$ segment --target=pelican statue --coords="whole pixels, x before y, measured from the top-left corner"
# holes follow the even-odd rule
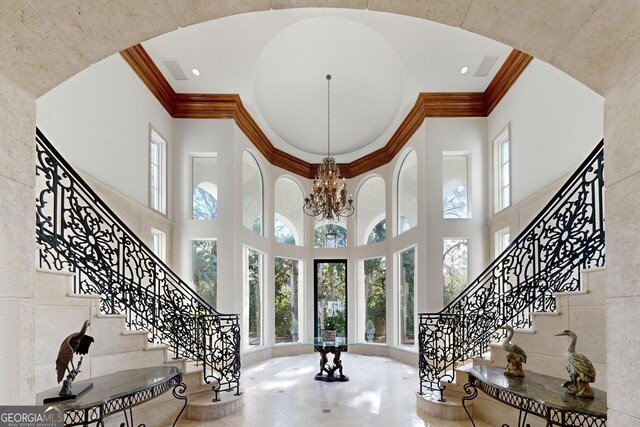
[[[511,340],[514,334],[514,330],[512,326],[508,324],[499,328],[507,331],[507,336],[501,345],[504,350],[508,353],[507,358],[508,363],[504,371],[505,375],[520,377],[524,377],[524,372],[521,365],[527,361],[527,356],[523,349],[517,345],[511,344]]]
[[[593,365],[586,356],[576,353],[575,348],[577,339],[577,335],[569,329],[562,332],[555,336],[570,336],[570,341],[565,353],[566,367],[570,377],[570,381],[566,381],[562,386],[568,388],[568,394],[589,399],[594,399],[594,394],[589,384],[596,381],[596,372]]]
[[[63,386],[59,394],[61,396],[67,396],[72,394],[72,389],[71,384],[80,371],[83,355],[88,353],[89,347],[94,340],[92,337],[85,334],[88,327],[91,323],[90,320],[86,320],[83,325],[81,330],[66,337],[61,344],[56,361],[57,381],[61,382],[66,372],[70,373],[64,381]],[[74,353],[81,355],[81,357],[76,368],[73,363],[73,357]],[[71,364],[71,369],[68,368]]]

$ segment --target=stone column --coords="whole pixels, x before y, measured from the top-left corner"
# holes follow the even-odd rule
[[[0,387],[0,403],[4,405],[13,404],[31,405],[35,403],[35,333],[34,318],[35,296],[35,195],[34,191],[35,173],[35,100],[0,74],[0,344],[0,376],[2,383]]]
[[[640,388],[640,333],[638,329],[640,322],[640,115],[640,73],[607,96],[605,107],[605,151],[606,267],[607,301],[608,424],[615,427],[640,426],[640,407],[638,403]]]

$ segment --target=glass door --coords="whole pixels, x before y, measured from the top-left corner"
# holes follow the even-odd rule
[[[315,321],[314,325],[315,329],[315,336],[319,338],[321,330],[335,330],[338,337],[347,337],[347,261],[345,260],[314,260],[314,294],[315,306],[314,313]]]

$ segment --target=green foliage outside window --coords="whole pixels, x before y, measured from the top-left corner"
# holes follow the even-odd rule
[[[217,240],[201,240],[199,241],[193,241],[192,248],[193,272],[193,279],[196,292],[208,303],[214,308],[216,308],[217,285]]]
[[[367,244],[370,244],[384,241],[386,238],[386,221],[387,220],[383,219],[374,227],[372,231],[369,235],[367,240]]]
[[[249,298],[249,345],[261,345],[261,327],[260,323],[261,317],[261,290],[260,265],[261,259],[259,253],[248,249],[248,276]]]
[[[468,240],[464,239],[459,240],[449,239],[443,240],[443,268],[444,290],[444,305],[446,306],[451,302],[465,289],[468,284]]]
[[[316,301],[319,317],[318,322],[321,329],[327,329],[336,330],[338,336],[346,336],[346,264],[342,262],[327,262],[321,264],[321,268],[318,272],[318,277]]]
[[[285,258],[281,258],[275,257],[275,337],[276,343],[283,342],[295,342],[298,338],[298,294],[299,290],[298,283],[298,277],[299,261]]]
[[[383,343],[386,342],[386,262],[385,257],[364,260],[364,272],[365,276],[364,280],[366,304],[366,319],[367,329],[372,325],[374,330],[373,342]]]
[[[400,258],[400,296],[401,332],[400,343],[406,345],[413,345],[415,341],[414,332],[414,297],[415,265],[415,248],[413,248],[401,253]]]

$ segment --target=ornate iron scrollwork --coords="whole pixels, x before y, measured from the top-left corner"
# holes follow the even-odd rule
[[[74,285],[76,293],[101,295],[101,312],[125,314],[128,328],[149,331],[149,341],[169,345],[176,356],[202,361],[204,378],[208,383],[212,377],[218,380],[213,388],[217,400],[219,391],[235,390],[239,394],[240,380],[240,332],[238,314],[220,314],[205,301],[160,260],[112,211],[58,153],[40,131],[36,129],[36,176],[37,188],[36,211],[36,235],[39,246],[39,266],[57,270],[64,270],[76,273]]]
[[[509,322],[516,328],[527,328],[531,326],[530,311],[555,311],[556,303],[552,293],[580,290],[581,284],[580,269],[603,266],[605,259],[605,241],[603,199],[604,144],[602,140],[595,149],[532,222],[462,293],[439,313],[419,313],[420,395],[426,390],[439,393],[442,400],[444,387],[440,382],[444,379],[453,380],[455,364],[475,356],[482,356],[488,349],[490,343],[500,337],[499,327]]]

